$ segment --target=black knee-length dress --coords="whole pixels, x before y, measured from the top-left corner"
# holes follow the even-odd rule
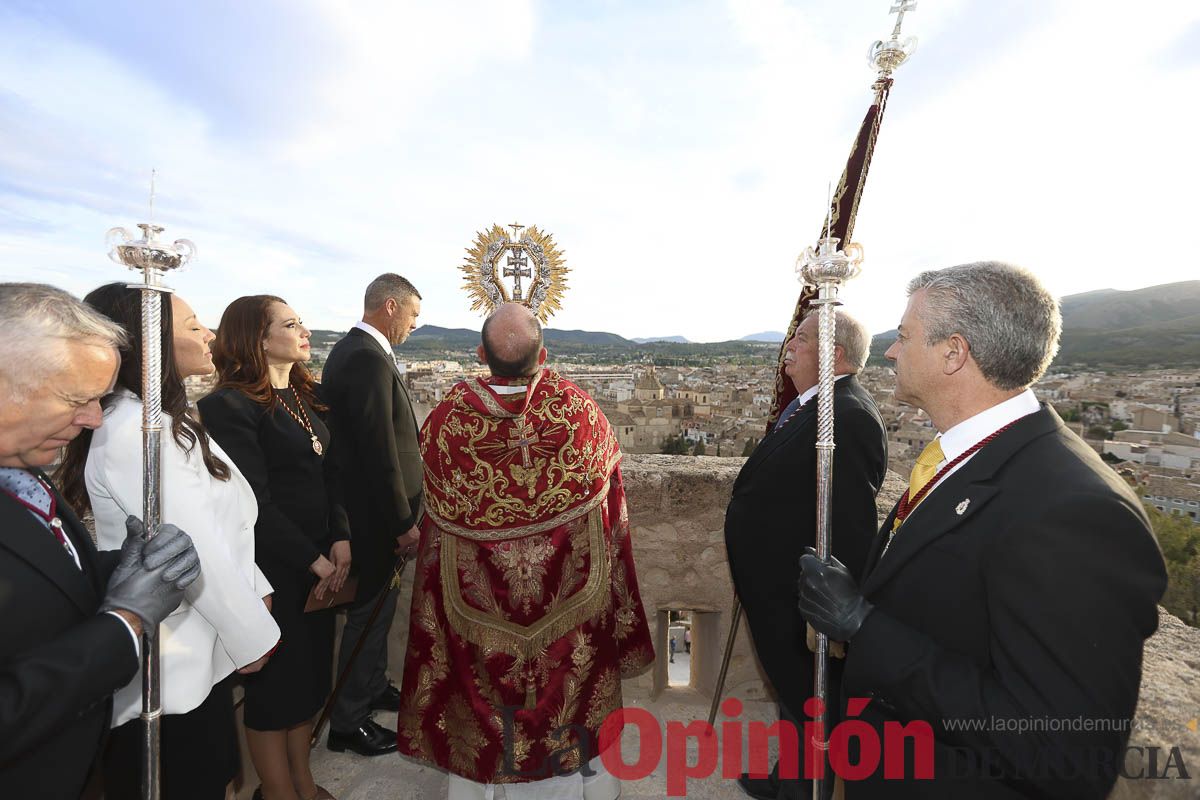
[[[274,588],[271,611],[281,630],[281,643],[262,671],[245,677],[244,722],[248,729],[281,730],[304,722],[316,715],[331,690],[334,631],[334,611],[303,613],[304,602],[316,579],[308,568],[321,554],[327,557],[333,541],[350,538],[347,520],[340,502],[336,478],[326,460],[331,442],[329,432],[321,417],[291,389],[274,390],[275,402],[270,409],[239,390],[223,387],[198,402],[202,419],[211,435],[235,463],[255,492],[260,512],[255,527],[256,561]],[[282,404],[308,420],[324,454],[315,453],[311,436]],[[303,404],[304,415],[299,413],[298,402]]]

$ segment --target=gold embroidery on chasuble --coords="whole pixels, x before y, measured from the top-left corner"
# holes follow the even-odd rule
[[[421,440],[428,512],[443,530],[481,541],[498,541],[550,530],[590,512],[606,498],[608,479],[621,457],[616,438],[594,401],[575,385],[546,369],[523,410],[512,400],[503,401],[478,382],[459,382],[428,418]]]
[[[576,730],[570,723],[577,717],[580,702],[592,670],[593,662],[597,649],[590,644],[590,635],[577,631],[570,636],[572,668],[563,679],[563,702],[555,716],[551,729],[543,741],[548,752],[560,754],[560,768],[569,771],[580,767],[580,750]]]
[[[622,700],[620,678],[616,669],[610,667],[602,671],[599,677],[594,682],[585,722],[586,727],[590,729],[598,729],[610,713],[620,707]]]
[[[550,644],[599,614],[609,599],[611,564],[603,527],[602,512],[598,507],[587,516],[586,526],[587,576],[582,587],[568,596],[555,593],[541,617],[525,625],[517,623],[496,603],[494,593],[479,590],[487,576],[480,560],[485,554],[481,547],[445,531],[440,531],[442,553],[440,583],[447,620],[453,631],[469,643],[531,661]],[[522,605],[534,595],[535,590],[530,583],[536,564],[541,564],[552,552],[545,552],[536,544],[519,556],[506,546],[515,542],[505,542],[492,548],[492,557],[500,562],[497,566],[504,571],[511,597]],[[540,585],[535,591],[541,597]]]
[[[470,704],[461,694],[453,693],[450,697],[442,717],[438,723],[438,728],[446,734],[452,768],[468,774],[475,769],[480,750],[486,746],[487,741],[477,722]]]
[[[448,676],[448,658],[445,633],[438,621],[432,603],[424,598],[426,581],[421,577],[433,567],[438,555],[439,544],[434,538],[425,549],[414,582],[414,607],[419,609],[415,622],[432,640],[432,645],[418,672],[416,690],[408,693],[404,698],[398,717],[398,725],[400,732],[410,743],[415,752],[426,758],[433,758],[428,736],[423,726],[424,716],[433,701],[435,686]]]
[[[643,672],[654,662],[655,654],[649,646],[640,646],[623,654],[620,660],[621,678],[627,680],[637,676]]]
[[[533,604],[542,602],[547,563],[554,553],[554,548],[547,536],[535,535],[497,544],[493,550],[493,559],[503,567],[510,599],[514,605],[520,604],[526,614],[530,613]]]
[[[614,564],[613,575],[613,581],[617,596],[617,607],[615,612],[614,637],[618,642],[622,641],[632,633],[636,626],[638,621],[637,613],[638,609],[626,579],[624,564],[619,561]]]

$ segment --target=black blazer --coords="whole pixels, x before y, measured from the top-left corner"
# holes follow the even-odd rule
[[[323,395],[330,407],[328,419],[335,443],[332,455],[342,476],[344,495],[352,533],[353,564],[359,576],[359,602],[376,595],[390,577],[395,560],[396,538],[409,530],[417,520],[420,509],[423,469],[418,443],[418,428],[408,391],[392,359],[369,334],[355,327],[332,348],[322,374]]]
[[[894,510],[873,545],[861,589],[875,607],[851,641],[843,681],[843,697],[873,698],[861,716],[882,736],[885,722],[930,721],[935,735],[936,780],[912,781],[912,763],[904,769],[909,781],[882,780],[882,768],[866,782],[847,781],[846,798],[1105,798],[1117,775],[1095,768],[1097,756],[1118,754],[1128,740],[1129,730],[1067,731],[1061,720],[1092,717],[1118,728],[1132,719],[1139,692],[1143,641],[1157,629],[1157,603],[1166,588],[1165,566],[1141,504],[1125,483],[1046,406],[1021,419],[932,491],[912,513],[881,558]],[[980,719],[989,727],[969,732],[949,726]],[[1015,719],[1043,730],[1011,731]]]
[[[198,407],[207,430],[240,470],[256,495],[259,511],[255,527],[255,561],[276,588],[281,580],[293,585],[316,580],[307,570],[320,554],[328,557],[332,541],[348,538],[349,530],[340,500],[338,477],[328,458],[313,452],[311,437],[279,404],[269,410],[239,390],[222,388],[199,400]],[[328,454],[332,439],[321,415],[305,403],[308,420]],[[293,393],[285,391],[286,402],[295,403]]]
[[[766,435],[744,465],[735,483],[725,520],[725,538],[735,589],[745,611],[760,664],[774,686],[779,699],[796,718],[802,718],[803,704],[813,691],[813,657],[805,643],[805,621],[796,610],[795,594],[801,554],[816,543],[816,474],[817,402],[815,396],[782,427]],[[887,471],[886,431],[872,398],[853,375],[835,383],[832,553],[858,575],[877,528],[876,497]],[[842,664],[832,659],[830,697],[837,698],[836,675]]]
[[[79,798],[110,720],[112,693],[130,681],[138,669],[137,651],[125,625],[111,614],[96,614],[118,553],[98,554],[85,528],[56,493],[59,514],[66,533],[80,557],[82,572],[50,532],[16,501],[0,491],[0,796],[18,798]]]

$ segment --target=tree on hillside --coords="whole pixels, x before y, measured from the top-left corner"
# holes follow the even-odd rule
[[[692,451],[692,455],[697,456],[701,456],[706,454],[706,448],[703,438],[697,441],[695,446]]]
[[[690,453],[690,448],[688,442],[682,435],[676,436],[671,435],[667,437],[663,442],[660,452],[663,454],[674,455],[685,455]]]
[[[747,438],[742,453],[742,457],[749,457],[753,452],[756,446],[756,441],[752,438]]]
[[[1165,513],[1152,506],[1146,505],[1146,509],[1167,565],[1168,587],[1161,603],[1168,611],[1191,626],[1200,627],[1200,527],[1189,518]]]

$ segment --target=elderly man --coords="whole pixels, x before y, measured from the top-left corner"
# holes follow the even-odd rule
[[[883,765],[874,760],[846,781],[846,798],[1103,798],[1113,786],[1137,701],[1144,641],[1157,628],[1156,604],[1167,584],[1164,565],[1141,504],[1123,481],[1030,390],[1058,350],[1061,320],[1057,302],[1032,274],[1008,264],[982,262],[922,273],[909,284],[909,303],[888,356],[896,363],[896,399],[925,410],[940,435],[917,458],[906,494],[887,519],[872,548],[860,586],[840,563],[824,564],[811,554],[803,556],[799,608],[817,629],[849,644],[842,694],[883,743],[904,725],[916,744],[884,748]]]
[[[513,303],[501,305],[484,324],[479,355],[492,371],[491,377],[458,383],[431,413],[421,434],[427,507],[414,586],[399,726],[401,752],[450,771],[449,800],[491,800],[495,783],[504,783],[507,799],[614,800],[620,785],[599,763],[597,740],[600,725],[622,705],[621,680],[646,668],[654,656],[635,571],[616,438],[602,412],[583,390],[542,365],[546,357],[540,326],[528,308]]]
[[[804,702],[813,692],[813,656],[805,645],[805,621],[790,602],[805,546],[815,545],[818,358],[818,315],[806,316],[784,349],[785,369],[799,394],[748,459],[736,481],[726,515],[725,534],[731,574],[750,627],[758,659],[776,691],[782,719],[803,720]],[[886,433],[876,405],[856,377],[868,360],[870,335],[858,321],[839,309],[835,318],[834,413],[835,435],[832,532],[832,552],[854,571],[861,570],[877,527],[875,499],[888,468]],[[780,775],[778,765],[769,778],[743,776],[738,780],[749,796],[768,800],[812,797],[810,783],[792,775]],[[837,698],[842,662],[834,661],[830,670],[830,697]],[[804,764],[797,752],[795,763]]]
[[[374,279],[365,290],[363,318],[331,350],[322,375],[324,397],[330,406],[329,419],[333,442],[332,455],[340,471],[352,534],[353,563],[360,580],[356,601],[347,615],[339,658],[338,675],[343,674],[360,639],[362,644],[357,660],[352,664],[333,707],[327,747],[336,751],[350,750],[365,756],[381,755],[396,750],[396,733],[372,720],[371,710],[397,712],[400,700],[399,691],[387,681],[387,639],[395,614],[397,591],[390,585],[397,552],[416,552],[421,495],[421,465],[417,441],[418,425],[392,347],[404,342],[415,328],[422,298],[409,280],[390,272]],[[367,628],[373,609],[382,602],[377,623]]]
[[[0,284],[0,477],[0,792],[10,797],[73,798],[80,796],[110,717],[112,692],[129,682],[137,671],[139,639],[143,626],[156,625],[178,606],[185,587],[199,575],[199,563],[187,534],[166,525],[150,543],[143,543],[141,522],[130,517],[128,536],[119,552],[98,554],[88,533],[41,470],[83,429],[101,425],[100,398],[112,389],[119,363],[117,347],[123,340],[122,330],[63,291],[37,284]]]

